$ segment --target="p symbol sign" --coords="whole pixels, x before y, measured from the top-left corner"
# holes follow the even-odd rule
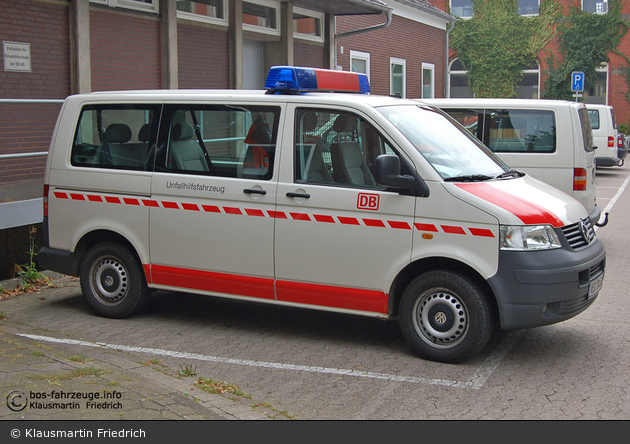
[[[572,72],[571,89],[572,91],[577,92],[582,92],[584,89],[584,73],[582,72]]]

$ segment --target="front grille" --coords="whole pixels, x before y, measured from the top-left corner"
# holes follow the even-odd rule
[[[557,314],[559,316],[564,316],[568,315],[575,314],[587,308],[596,298],[594,297],[589,299],[586,296],[578,298],[561,302],[560,307]]]
[[[589,218],[587,218],[577,223],[563,227],[562,230],[571,248],[578,249],[587,246],[595,240],[595,232]]]

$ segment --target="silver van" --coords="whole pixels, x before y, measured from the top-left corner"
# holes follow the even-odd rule
[[[422,102],[438,107],[450,115],[465,127],[508,165],[531,176],[555,187],[577,199],[588,210],[591,223],[597,224],[601,215],[601,210],[596,203],[595,180],[595,145],[591,125],[586,106],[581,103],[568,101],[517,99],[495,99],[470,98],[466,99],[422,99]]]

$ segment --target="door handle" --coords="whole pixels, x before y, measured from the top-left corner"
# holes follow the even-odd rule
[[[245,189],[242,191],[246,194],[253,194],[266,195],[267,192],[265,190],[255,189]]]
[[[302,198],[306,199],[310,198],[310,194],[305,193],[301,193],[290,192],[286,193],[286,196],[292,198]]]

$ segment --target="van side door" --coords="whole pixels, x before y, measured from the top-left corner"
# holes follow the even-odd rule
[[[249,104],[228,105],[218,104],[168,104],[164,109],[155,163],[155,171],[152,186],[152,203],[150,215],[151,277],[152,286],[160,288],[183,288],[202,293],[232,295],[243,297],[274,299],[273,234],[277,175],[275,166],[277,139],[280,123],[281,107]]]
[[[276,292],[278,301],[382,315],[388,314],[388,295],[393,278],[410,260],[412,246],[415,197],[402,195],[376,184],[374,178],[374,163],[377,156],[386,153],[399,155],[374,124],[361,114],[331,107],[310,107],[289,106],[286,120],[293,114],[294,128],[285,128],[285,140],[293,140],[293,149],[284,151],[278,187],[277,210],[275,235]]]

